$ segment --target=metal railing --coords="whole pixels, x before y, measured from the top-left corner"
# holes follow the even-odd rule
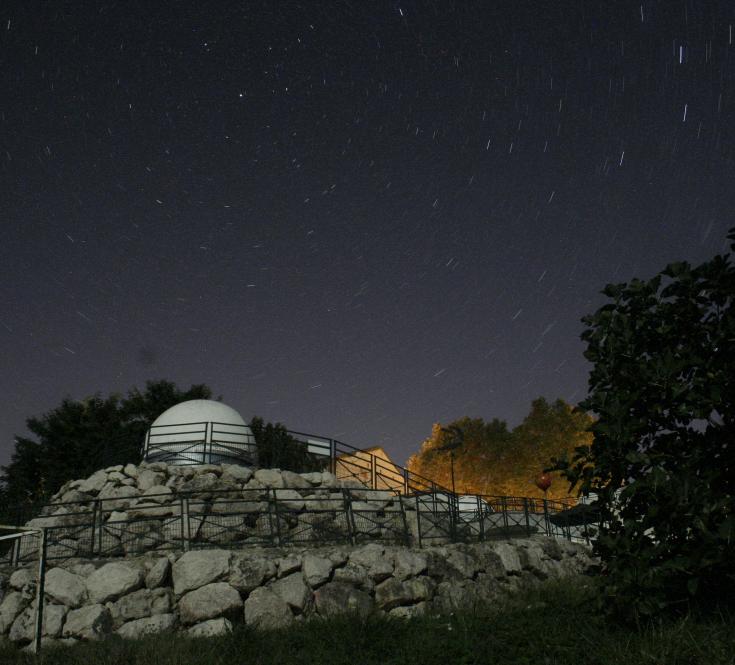
[[[477,509],[457,503],[456,497],[426,493],[407,496],[395,490],[314,487],[303,488],[223,490],[193,493],[151,495],[138,498],[95,499],[90,501],[49,504],[45,509],[46,517],[35,518],[30,528],[35,530],[15,539],[12,549],[4,552],[4,563],[16,566],[36,560],[39,549],[38,531],[46,532],[46,559],[57,560],[80,557],[102,558],[137,555],[153,551],[222,547],[309,545],[336,543],[356,544],[373,541],[418,546],[451,542],[477,542],[498,538],[527,537],[537,534],[590,542],[592,524],[557,526],[548,517],[561,514],[562,505],[556,502],[515,497],[476,497]]]

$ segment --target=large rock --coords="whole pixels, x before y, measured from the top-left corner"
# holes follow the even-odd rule
[[[386,555],[384,546],[377,543],[370,543],[350,553],[349,561],[361,566],[367,570],[369,575],[376,583],[388,578],[393,574],[394,568],[393,562],[390,557]]]
[[[147,571],[145,578],[145,586],[150,589],[153,589],[165,585],[171,570],[171,565],[170,561],[167,557],[163,557],[156,560]]]
[[[199,588],[184,595],[179,602],[179,611],[182,624],[192,624],[222,616],[233,616],[241,609],[243,604],[238,591],[229,584],[222,582],[215,582]]]
[[[176,626],[176,616],[171,613],[144,618],[137,619],[124,624],[116,632],[124,639],[139,639],[147,635],[169,632]]]
[[[294,610],[298,613],[303,612],[311,596],[311,592],[305,583],[299,571],[275,581],[270,587],[273,592],[282,599]]]
[[[224,550],[204,550],[187,552],[172,565],[172,575],[175,595],[180,595],[225,577],[229,573],[231,553]]]
[[[170,487],[159,485],[155,485],[144,491],[142,496],[150,501],[161,504],[167,503],[171,501],[173,497],[173,493]]]
[[[518,552],[515,546],[510,543],[504,542],[494,543],[492,547],[493,551],[499,556],[501,564],[507,574],[519,574],[522,570],[522,566]]]
[[[137,480],[137,485],[141,492],[144,492],[155,486],[164,485],[165,481],[165,476],[163,473],[157,472],[147,468],[138,469]]]
[[[288,470],[280,471],[286,488],[302,489],[306,489],[312,486],[308,479],[297,473]]]
[[[76,488],[81,492],[87,494],[96,494],[100,492],[107,483],[107,473],[103,470],[99,470],[83,481]]]
[[[8,581],[10,586],[12,589],[21,590],[32,585],[35,586],[35,583],[37,576],[36,572],[27,568],[20,568],[12,572]]]
[[[305,505],[304,499],[302,498],[300,493],[294,489],[286,488],[275,490],[276,499],[279,503],[279,509],[280,508],[290,511],[299,511],[303,509]]]
[[[307,554],[303,556],[302,569],[303,576],[311,588],[315,589],[329,580],[334,566],[333,562],[329,559],[311,554]]]
[[[397,579],[402,580],[410,577],[414,577],[426,572],[428,565],[428,559],[425,553],[402,548],[398,548],[393,551],[394,565],[393,576]]]
[[[222,617],[217,619],[211,619],[195,625],[190,628],[186,631],[189,637],[213,637],[226,635],[232,632],[232,623],[227,619]]]
[[[104,500],[103,509],[107,511],[115,511],[124,510],[130,507],[139,494],[137,489],[133,487],[125,485],[117,486],[106,485],[100,492],[98,496],[99,500]]]
[[[253,475],[253,471],[250,468],[243,466],[231,464],[223,464],[221,479],[225,484],[240,485],[248,482]]]
[[[9,638],[12,642],[29,642],[33,640],[35,632],[35,624],[36,612],[34,603],[25,609],[16,619],[10,629]],[[42,636],[55,638],[61,635],[62,627],[68,608],[62,605],[50,604],[48,603],[44,605],[42,631]]]
[[[104,565],[89,576],[86,580],[87,591],[90,600],[94,603],[103,603],[109,600],[114,600],[125,594],[138,588],[143,584],[144,574],[140,567],[130,562],[113,562]]]
[[[294,617],[287,603],[270,590],[264,587],[259,587],[253,591],[244,603],[244,620],[247,625],[257,628],[277,628],[293,623]]]
[[[217,475],[210,472],[195,476],[191,479],[181,484],[180,489],[181,492],[190,493],[204,493],[213,491],[221,488],[222,486],[221,482]]]
[[[48,571],[45,578],[44,590],[46,594],[61,604],[66,605],[72,608],[77,608],[82,605],[87,595],[87,590],[85,579],[80,576],[61,568],[57,567]]]
[[[344,613],[355,613],[364,617],[372,611],[374,603],[369,594],[348,584],[340,582],[330,582],[314,592],[314,599],[317,612],[322,616],[332,616]]]
[[[76,637],[84,639],[97,639],[110,632],[112,625],[112,619],[109,611],[104,605],[98,604],[94,604],[74,610],[70,610],[66,618],[63,629],[62,637]]]
[[[159,588],[154,590],[146,589],[140,589],[124,596],[114,603],[110,604],[109,607],[113,621],[117,624],[128,621],[172,612],[173,602],[170,589]]]
[[[230,573],[228,580],[230,584],[242,593],[249,593],[276,575],[276,566],[272,560],[259,557],[253,557],[237,552],[234,557]]]
[[[434,583],[427,576],[400,581],[392,577],[375,587],[375,599],[377,606],[386,611],[398,606],[412,604],[431,599],[434,589]]]
[[[30,599],[19,591],[12,591],[6,594],[0,606],[0,634],[4,634],[11,626],[19,614],[28,606]]]
[[[282,488],[286,486],[281,472],[277,469],[258,469],[254,474],[254,478],[263,485],[268,488]]]

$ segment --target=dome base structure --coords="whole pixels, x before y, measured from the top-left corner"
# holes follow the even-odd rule
[[[162,462],[166,464],[179,466],[209,464],[236,464],[248,466],[257,466],[257,446],[252,432],[238,412],[223,403],[210,400],[190,400],[176,405],[165,411],[154,421],[147,433],[143,447],[143,460],[147,462]]]

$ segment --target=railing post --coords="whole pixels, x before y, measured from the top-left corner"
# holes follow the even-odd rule
[[[47,540],[47,531],[46,527],[42,527],[40,533],[40,538],[38,558],[38,574],[36,588],[36,600],[35,623],[33,646],[34,654],[38,655],[40,651],[41,643],[44,602],[44,594]]]
[[[181,501],[181,534],[184,552],[190,551],[191,547],[191,534],[190,513],[189,498],[186,496],[182,496]]]
[[[273,513],[271,517],[271,530],[274,537],[274,543],[276,546],[280,546],[282,541],[281,536],[281,529],[277,495],[277,490],[274,488],[269,490],[269,497],[272,490],[273,493],[273,498],[272,503],[269,501],[269,508],[272,504]],[[275,517],[275,533],[273,533],[273,517]]]
[[[501,500],[501,505],[503,516],[503,527],[507,535],[509,529],[507,503],[507,497],[502,495]]]
[[[13,546],[11,552],[11,567],[17,567],[20,559],[21,543],[22,538],[14,539]]]
[[[546,536],[552,536],[549,522],[548,509],[548,502],[545,497],[543,500],[543,506]]]
[[[100,554],[102,553],[103,532],[103,508],[102,501],[98,499],[99,500],[95,500],[95,518],[96,540],[97,540],[96,547],[96,552]],[[95,544],[93,542],[92,548],[94,554],[95,549]]]
[[[408,495],[409,491],[409,484],[408,473],[409,473],[407,468],[403,468],[403,493],[404,495]]]
[[[354,514],[352,508],[352,499],[350,491],[348,488],[342,488],[343,500],[344,507],[350,541],[353,546],[356,544],[356,528],[354,520]]]
[[[94,555],[94,550],[97,521],[97,515],[98,501],[95,501],[93,505],[92,520],[91,528],[90,545],[90,555]]]
[[[371,489],[377,490],[376,466],[375,461],[375,456],[370,452],[370,459]]]
[[[485,503],[483,499],[477,494],[478,509],[479,523],[480,524],[479,531],[479,539],[481,542],[484,541],[484,532],[485,510]]]
[[[422,546],[422,541],[421,524],[419,496],[417,495],[415,496],[416,506],[417,529],[417,533],[418,545],[420,549]]]
[[[329,439],[330,445],[330,470],[332,474],[336,476],[336,443],[334,439]]]
[[[530,537],[531,533],[529,514],[528,498],[524,497],[523,500],[524,514],[526,526],[527,536]]]

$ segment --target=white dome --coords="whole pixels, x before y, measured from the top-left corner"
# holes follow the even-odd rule
[[[198,399],[180,403],[164,411],[152,424],[145,438],[143,457],[147,462],[160,461],[174,465],[183,465],[209,463],[216,464],[228,463],[245,464],[255,464],[257,459],[257,448],[252,432],[241,416],[232,408],[220,402],[210,400]]]
[[[153,422],[153,426],[186,424],[212,422],[246,426],[245,422],[238,412],[225,404],[214,400],[196,399],[180,403],[166,410]]]

